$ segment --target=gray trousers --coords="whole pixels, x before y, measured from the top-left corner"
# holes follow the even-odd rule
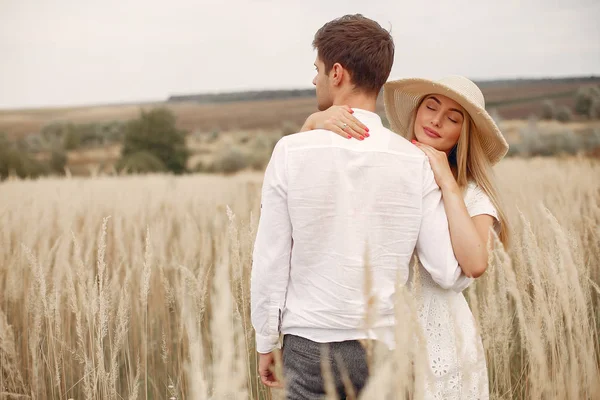
[[[324,380],[321,367],[322,347],[327,346],[329,350],[327,358],[332,372],[336,390],[340,399],[345,399],[347,395],[342,378],[342,371],[347,374],[357,396],[365,385],[368,377],[368,368],[365,348],[357,340],[322,344],[295,335],[285,335],[283,341],[283,369],[286,386],[287,400],[308,400],[319,399],[325,396]]]

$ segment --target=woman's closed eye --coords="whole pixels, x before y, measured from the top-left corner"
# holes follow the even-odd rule
[[[451,112],[447,114],[447,118],[454,124],[461,123],[463,118],[461,114],[452,110]]]

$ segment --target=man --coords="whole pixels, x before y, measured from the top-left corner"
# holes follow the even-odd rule
[[[374,21],[359,15],[348,15],[325,24],[316,34],[312,45],[317,51],[315,84],[319,109],[324,110],[333,105],[349,105],[358,119],[370,128],[368,141],[347,140],[329,131],[317,130],[286,136],[277,143],[265,173],[262,194],[261,214],[254,250],[251,283],[251,310],[259,361],[259,373],[264,384],[272,387],[281,385],[273,372],[274,352],[279,346],[279,335],[283,334],[283,363],[288,399],[316,399],[325,394],[321,368],[321,347],[326,344],[336,389],[342,398],[346,396],[340,370],[346,370],[356,393],[361,391],[368,376],[366,354],[360,340],[372,339],[394,348],[394,296],[397,279],[405,283],[409,273],[409,262],[415,247],[422,263],[441,287],[461,290],[469,283],[454,258],[440,192],[426,157],[421,151],[404,139],[383,127],[380,117],[375,113],[377,96],[390,73],[394,56],[394,45],[391,35]],[[372,293],[376,298],[376,320],[369,326],[365,325],[366,298],[364,256],[368,246]]]

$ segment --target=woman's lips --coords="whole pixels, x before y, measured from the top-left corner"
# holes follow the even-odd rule
[[[441,137],[438,133],[431,129],[426,127],[423,128],[423,129],[426,135],[433,138],[441,138]]]

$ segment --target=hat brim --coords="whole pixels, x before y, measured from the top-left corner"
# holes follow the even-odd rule
[[[479,133],[483,150],[492,165],[500,161],[507,153],[509,146],[497,125],[487,111],[459,92],[445,85],[431,80],[416,78],[388,81],[384,86],[384,103],[386,115],[393,131],[405,137],[410,137],[408,130],[412,113],[424,96],[431,94],[437,94],[445,96],[457,102],[467,111]]]

